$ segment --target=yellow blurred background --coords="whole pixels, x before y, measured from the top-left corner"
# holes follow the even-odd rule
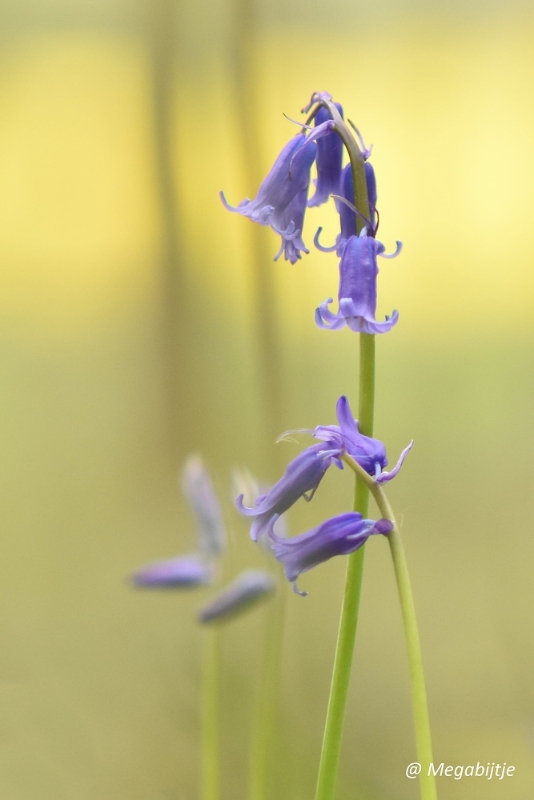
[[[243,26],[246,4],[69,0],[4,2],[0,8],[0,333],[3,544],[0,562],[0,797],[11,800],[193,800],[199,797],[198,704],[201,634],[193,619],[207,592],[180,594],[134,593],[127,576],[145,562],[186,552],[194,546],[193,522],[177,489],[177,475],[187,453],[201,451],[225,502],[232,543],[225,572],[263,563],[232,505],[230,471],[246,465],[265,481],[274,481],[298,446],[272,443],[277,432],[333,422],[336,398],[346,392],[357,403],[357,340],[350,332],[330,333],[314,328],[313,309],[337,290],[337,258],[313,252],[299,264],[253,262],[254,247],[279,249],[274,234],[254,239],[249,221],[225,212],[217,196],[221,188],[233,204],[257,191],[251,180],[266,171],[295,128],[281,112],[295,119],[313,91],[328,89],[375,147],[382,240],[390,251],[396,238],[404,242],[403,255],[381,265],[380,313],[400,310],[399,326],[378,341],[377,435],[386,442],[392,463],[411,437],[416,444],[390,494],[402,522],[421,629],[436,760],[454,765],[503,760],[517,768],[508,782],[440,779],[440,800],[527,800],[534,785],[534,555],[531,453],[534,442],[534,266],[531,219],[534,207],[534,16],[527,6],[378,3],[370,8],[343,3],[258,6],[251,26]],[[368,547],[361,616],[339,786],[339,800],[413,800],[419,788],[403,774],[415,755],[405,652],[388,548],[378,537]],[[338,558],[305,576],[306,599],[288,593],[280,727],[273,799],[308,800],[313,794],[343,582],[344,562]],[[224,635],[223,798],[246,799],[250,712],[265,608],[229,627]],[[290,513],[291,530],[297,533],[350,505],[351,479],[329,473],[312,504]],[[311,209],[304,234],[308,244],[321,223],[325,243],[336,235],[333,210]],[[240,126],[256,132],[256,166],[245,170]],[[247,64],[246,98],[234,64]]]

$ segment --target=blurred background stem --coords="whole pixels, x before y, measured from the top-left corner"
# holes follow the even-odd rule
[[[173,113],[174,109],[173,94],[173,73],[176,62],[176,0],[155,0],[152,7],[152,21],[150,46],[155,174],[159,199],[161,227],[160,266],[160,313],[163,377],[169,438],[174,454],[178,443],[178,437],[180,430],[181,408],[178,379],[184,367],[181,349],[185,338],[180,326],[181,315],[177,313],[178,303],[182,309],[187,307],[184,295],[184,270],[180,265],[178,213],[175,179]]]
[[[273,782],[273,768],[277,735],[276,727],[279,720],[281,663],[286,597],[285,582],[280,581],[275,597],[267,610],[267,617],[264,634],[262,661],[259,675],[257,700],[253,723],[250,770],[250,800],[268,800]]]
[[[202,718],[202,736],[203,740],[202,757],[202,800],[219,800],[220,794],[219,738],[220,682],[220,633],[217,626],[209,627],[204,632],[204,658],[203,681]]]

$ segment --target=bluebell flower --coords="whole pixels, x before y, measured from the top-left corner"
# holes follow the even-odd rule
[[[196,517],[200,543],[200,549],[207,557],[219,556],[225,550],[226,536],[221,508],[210,478],[203,464],[201,457],[197,455],[191,455],[186,461],[182,475],[182,490]]]
[[[269,173],[261,185],[256,196],[253,200],[246,198],[236,207],[230,205],[221,191],[220,196],[227,210],[239,213],[264,226],[271,226],[282,238],[282,249],[285,253],[286,258],[294,263],[300,256],[300,250],[306,250],[299,239],[306,207],[311,168],[316,156],[317,148],[315,141],[308,141],[304,133],[299,133],[288,142],[279,155]]]
[[[346,202],[336,199],[336,207],[340,217],[340,232],[337,237],[334,245],[326,247],[320,244],[319,237],[323,228],[319,228],[314,238],[314,245],[323,252],[331,252],[335,250],[338,256],[341,257],[346,243],[350,237],[357,236],[356,213],[352,207],[355,201],[354,187],[351,164],[349,163],[342,171],[339,194]],[[374,231],[376,223],[376,208],[377,198],[376,179],[373,167],[370,163],[365,162],[365,170],[369,207],[369,211],[366,221]]]
[[[249,570],[241,572],[234,581],[226,587],[200,611],[198,617],[199,621],[205,624],[225,622],[246,611],[274,592],[276,586],[274,578],[266,572],[259,570]]]
[[[243,495],[239,496],[236,501],[237,508],[245,515],[255,517],[251,527],[251,537],[255,542],[267,529],[272,517],[281,515],[291,507],[301,496],[310,501],[329,466],[334,462],[341,469],[343,464],[338,460],[343,448],[326,440],[324,443],[313,445],[302,452],[289,464],[282,478],[267,492],[256,499],[254,509],[243,506]]]
[[[199,555],[188,555],[156,562],[145,567],[135,573],[132,577],[134,584],[139,587],[156,589],[193,588],[210,582],[212,578],[212,569]]]
[[[337,446],[349,455],[371,476],[379,483],[384,483],[394,478],[400,469],[407,454],[413,445],[413,441],[403,450],[395,467],[389,472],[383,471],[388,464],[385,445],[379,440],[366,436],[359,431],[358,422],[353,416],[347,396],[342,395],[339,399],[336,406],[336,414],[339,425],[319,426],[310,432],[315,438],[329,442],[330,447]]]
[[[186,588],[211,583],[214,577],[214,561],[225,549],[226,536],[221,509],[210,478],[199,455],[192,455],[186,461],[182,475],[182,490],[195,515],[198,529],[198,545],[195,554],[177,557],[153,563],[141,569],[133,575],[133,581],[138,587],[153,588]]]
[[[385,246],[368,235],[365,227],[359,236],[351,236],[346,242],[341,257],[340,266],[339,309],[337,314],[333,314],[328,308],[328,304],[332,302],[332,298],[327,299],[316,311],[316,323],[319,327],[334,330],[338,330],[346,325],[354,332],[373,334],[384,333],[390,330],[398,322],[398,312],[394,311],[391,317],[386,316],[385,322],[378,322],[375,318],[377,299],[377,290],[376,286],[378,271],[377,256],[392,258],[399,254],[402,245],[398,241],[396,251],[390,255],[384,255]]]
[[[349,512],[327,520],[318,526],[300,535],[289,538],[280,537],[274,532],[275,518],[269,523],[268,534],[272,541],[272,549],[276,558],[283,564],[286,576],[292,583],[295,592],[302,595],[307,594],[297,589],[296,582],[300,574],[309,570],[333,557],[340,555],[347,555],[359,549],[372,534],[388,534],[393,528],[393,524],[384,518],[377,521],[362,518],[361,513]]]
[[[308,207],[318,206],[328,201],[330,195],[339,193],[342,167],[343,143],[339,135],[335,131],[331,131],[317,140],[317,147],[316,166],[317,170],[316,189],[314,196],[308,202]],[[320,107],[315,116],[314,123],[316,128],[332,118],[328,108]],[[340,114],[343,118],[342,105],[335,103]]]

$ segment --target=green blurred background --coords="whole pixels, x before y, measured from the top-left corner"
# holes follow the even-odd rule
[[[187,453],[201,451],[225,502],[231,535],[226,574],[261,561],[231,503],[230,470],[239,464],[272,482],[298,445],[271,443],[280,431],[334,422],[335,400],[344,391],[357,403],[357,340],[350,332],[321,332],[312,324],[315,305],[336,292],[337,259],[313,252],[298,265],[269,261],[279,245],[275,237],[224,211],[216,193],[223,187],[231,203],[254,193],[260,176],[295,129],[281,114],[296,117],[313,90],[329,89],[375,147],[382,238],[389,250],[397,237],[406,244],[401,259],[381,264],[380,312],[401,311],[398,328],[378,342],[377,435],[386,441],[392,462],[412,437],[416,444],[390,495],[402,521],[420,623],[437,760],[456,765],[492,761],[516,765],[516,776],[504,782],[439,780],[441,800],[528,800],[534,783],[532,456],[534,376],[532,214],[534,203],[534,16],[530,4],[417,2],[270,2],[251,7],[228,0],[151,0],[3,0],[0,6],[0,331],[3,536],[0,564],[0,795],[7,800],[196,800],[199,796],[198,703],[201,636],[193,617],[207,593],[161,594],[132,592],[126,576],[145,562],[189,551],[194,545],[193,522],[177,489],[177,474]],[[361,797],[412,800],[419,788],[403,774],[415,755],[404,643],[387,545],[377,537],[368,548],[361,619],[339,788],[339,800]],[[306,600],[289,594],[274,799],[309,800],[313,793],[344,574],[342,558],[305,576]],[[224,640],[223,797],[245,800],[250,716],[265,608],[229,627]],[[327,476],[312,505],[295,509],[289,522],[294,533],[350,506],[351,479],[337,472]],[[335,236],[334,212],[322,208],[308,213],[306,242],[323,223],[323,242]]]

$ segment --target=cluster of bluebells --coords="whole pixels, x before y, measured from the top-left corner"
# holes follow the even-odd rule
[[[339,274],[338,311],[334,314],[328,307],[333,298],[329,298],[316,309],[316,324],[322,328],[336,330],[346,326],[354,332],[373,334],[388,332],[397,322],[399,314],[395,311],[383,321],[376,321],[378,257],[393,258],[400,252],[402,246],[399,241],[393,254],[386,255],[384,245],[376,240],[377,226],[377,191],[374,170],[368,159],[371,153],[362,143],[367,193],[367,213],[363,220],[364,226],[358,234],[357,217],[361,216],[354,206],[355,197],[351,164],[343,165],[343,143],[335,128],[336,123],[330,110],[322,102],[331,102],[331,96],[324,92],[314,94],[310,103],[303,111],[308,111],[313,107],[314,128],[307,126],[289,141],[279,155],[253,200],[246,198],[237,206],[230,205],[221,191],[220,195],[226,209],[240,214],[261,225],[270,227],[281,236],[281,247],[274,260],[282,255],[293,264],[309,252],[303,240],[302,231],[307,207],[321,206],[334,196],[340,222],[340,231],[333,246],[325,247],[319,243],[320,227],[314,239],[315,246],[322,251],[335,251],[339,259]],[[308,200],[312,165],[316,166],[315,194]],[[339,118],[343,120],[343,110],[339,104],[331,104]]]
[[[343,144],[341,128],[346,132],[342,108],[325,92],[314,94],[304,112],[311,112],[308,122],[314,121],[314,126],[305,125],[284,147],[253,200],[246,198],[237,206],[231,206],[221,191],[221,199],[228,210],[238,213],[263,226],[270,226],[281,238],[281,247],[275,258],[283,256],[294,265],[308,251],[303,239],[303,227],[306,208],[323,205],[333,196],[339,216],[340,229],[334,244],[328,248],[320,243],[321,228],[315,233],[314,244],[321,252],[335,252],[339,262],[338,310],[335,314],[329,307],[332,298],[327,299],[316,309],[315,320],[319,328],[336,330],[346,327],[357,333],[376,334],[389,332],[398,321],[397,310],[382,321],[376,320],[378,257],[394,258],[403,247],[399,241],[394,252],[386,256],[384,245],[376,239],[378,225],[376,177],[369,159],[372,150],[367,150],[357,130],[367,192],[367,212],[364,216],[356,207],[352,164],[343,165]],[[341,514],[298,536],[290,538],[280,534],[281,516],[299,499],[311,500],[325,473],[333,465],[343,470],[343,456],[349,456],[379,484],[390,480],[397,474],[411,445],[403,451],[395,468],[389,472],[384,471],[388,463],[383,442],[361,434],[346,397],[342,395],[337,404],[338,425],[319,426],[309,433],[320,442],[307,448],[290,463],[281,479],[267,492],[257,497],[252,507],[245,506],[242,494],[236,499],[240,512],[252,519],[251,536],[254,541],[267,540],[276,558],[283,564],[286,575],[298,593],[296,581],[300,574],[333,557],[354,552],[373,534],[387,535],[393,528],[391,521],[365,519],[357,511]],[[315,193],[307,199],[313,164],[316,168]]]
[[[343,455],[349,456],[378,483],[384,483],[394,478],[400,469],[412,442],[403,450],[395,467],[390,471],[385,471],[388,461],[385,448],[381,441],[364,435],[359,431],[358,422],[353,418],[348,399],[341,395],[336,406],[337,425],[319,426],[308,432],[320,442],[307,448],[291,461],[282,477],[268,492],[257,497],[253,507],[244,506],[242,494],[236,500],[238,508],[246,516],[252,517],[251,538],[256,541],[267,538],[276,557],[283,565],[286,575],[298,593],[296,581],[300,574],[337,555],[346,555],[360,548],[371,535],[391,533],[392,523],[384,518],[377,521],[363,518],[358,512],[349,512],[330,519],[306,533],[290,538],[278,534],[275,529],[278,520],[301,498],[310,501],[329,467],[333,465],[343,470]]]
[[[133,575],[134,586],[146,589],[185,589],[215,584],[218,577],[218,566],[226,547],[226,535],[221,507],[210,478],[199,456],[195,455],[187,459],[182,476],[182,491],[191,508],[197,524],[197,547],[194,553],[156,562],[144,567]],[[271,575],[261,570],[245,570],[201,608],[198,614],[199,623],[208,624],[227,621],[251,607],[274,591],[275,581]]]

